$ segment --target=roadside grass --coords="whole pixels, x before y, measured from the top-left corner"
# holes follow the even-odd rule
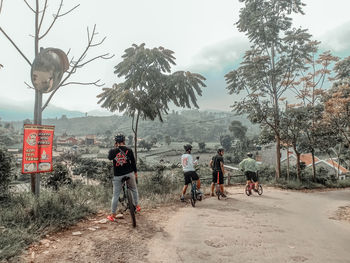
[[[112,188],[111,184],[102,184],[86,185],[79,182],[75,182],[71,185],[63,186],[56,191],[49,189],[42,188],[41,193],[38,199],[29,192],[11,193],[6,199],[2,199],[0,205],[0,263],[7,260],[16,261],[16,257],[29,245],[38,240],[46,234],[64,229],[75,224],[82,219],[101,210],[108,212],[110,207],[112,195]],[[141,178],[140,183],[138,184],[141,206],[148,208],[152,208],[162,205],[172,203],[179,200],[179,194],[183,185],[182,178],[182,174],[179,169],[171,170],[158,169]]]
[[[10,194],[7,199],[0,200],[0,262],[5,261],[8,259],[15,260],[22,250],[30,244],[40,239],[45,234],[63,229],[75,224],[82,219],[101,210],[105,211],[109,211],[112,195],[112,190],[111,183],[101,182],[100,184],[86,185],[75,181],[72,185],[61,187],[56,191],[43,188],[40,196],[37,200],[31,193],[26,192]],[[167,169],[159,165],[152,171],[140,173],[138,186],[140,198],[140,203],[143,208],[154,208],[159,206],[178,202],[183,185],[183,174],[182,169],[178,168]],[[350,179],[339,181],[326,181],[326,184],[315,183],[309,180],[305,181],[289,180],[281,179],[276,182],[272,177],[262,177],[262,184],[288,189],[301,190],[305,189],[326,188],[339,188],[350,187]],[[201,178],[209,178],[207,181],[203,180],[202,185],[205,193],[209,188],[210,182],[210,171],[204,167],[199,172]],[[245,178],[241,177],[231,180],[234,183],[245,183]]]
[[[42,190],[40,197],[37,199],[30,193],[26,192],[10,195],[7,200],[3,200],[1,204],[0,223],[0,260],[6,260],[19,255],[22,250],[31,243],[40,239],[40,237],[50,232],[57,231],[74,224],[83,218],[90,214],[96,213],[101,207],[105,207],[107,200],[110,202],[110,198],[102,186],[93,186],[79,185],[74,188],[62,188],[57,191]]]

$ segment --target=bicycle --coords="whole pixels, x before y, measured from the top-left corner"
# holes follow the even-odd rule
[[[249,196],[252,194],[252,190],[255,189],[255,182],[251,181],[247,184],[249,185],[246,185],[245,190],[246,195]],[[262,195],[263,191],[263,189],[261,185],[259,183],[258,185],[258,189],[257,191],[258,195]]]
[[[200,201],[202,200],[202,196],[200,192],[197,189],[197,181],[191,179],[191,204],[194,208],[195,206],[196,200]]]
[[[129,177],[125,177],[123,178],[122,179],[122,186],[123,192],[122,197],[119,197],[119,201],[124,208],[124,212],[129,209],[132,221],[133,227],[136,227],[136,215],[135,217],[136,211],[136,207],[134,203],[132,192],[127,183],[127,181],[131,178]]]
[[[223,193],[221,191],[219,181],[219,171],[218,173],[216,187],[216,194],[219,200],[220,200],[221,196],[222,198]]]

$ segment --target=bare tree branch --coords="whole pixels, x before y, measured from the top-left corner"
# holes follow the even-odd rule
[[[23,0],[30,10],[34,13],[36,12],[29,4],[27,1],[28,0]]]
[[[42,14],[38,28],[38,32],[40,32],[41,27],[46,13],[47,7],[47,0],[45,0],[44,8],[42,12]]]
[[[81,64],[77,65],[77,68],[80,68],[93,61],[100,58],[101,59],[106,59],[104,60],[110,59],[114,57],[114,55],[115,54],[111,55],[109,53],[105,53],[107,54],[100,55],[93,58]]]
[[[73,11],[75,9],[79,7],[81,5],[80,4],[76,5],[76,6],[72,8],[68,11],[58,16],[59,17],[65,16],[66,15]]]
[[[32,66],[31,62],[29,60],[19,48],[10,37],[6,34],[4,30],[0,27],[0,30],[11,43],[22,56],[27,62],[30,66]]]
[[[1,13],[3,2],[3,0],[0,0],[0,13]]]
[[[57,11],[53,16],[53,20],[48,28],[39,38],[39,40],[45,37],[50,31],[53,26],[56,22],[59,17],[62,17],[68,14],[81,5],[79,4],[77,5],[72,8],[66,12],[62,14],[61,13],[62,8],[63,4],[63,0],[61,0],[60,4]]]
[[[63,5],[63,0],[61,0],[60,4],[56,13],[56,14],[53,15],[54,18],[50,25],[46,31],[43,35],[39,36],[39,40],[46,36],[49,32],[57,20],[57,19],[59,16],[61,9]]]
[[[68,82],[61,85],[61,86],[76,85],[95,85],[93,86],[101,87],[105,85],[105,83],[98,83],[102,80],[98,79],[100,80],[97,80],[93,82],[85,82],[87,83],[81,82]]]
[[[26,82],[24,82],[27,87],[31,89],[34,89],[34,87],[33,87]]]
[[[101,41],[95,44],[91,45],[91,47],[99,46],[100,45],[105,41],[106,37],[104,37]]]
[[[70,70],[66,72],[67,74],[57,87],[50,95],[42,108],[43,111],[46,108],[53,96],[57,91],[60,87],[69,85],[73,84],[88,85],[93,85],[99,87],[105,85],[100,83],[99,84],[100,80],[84,83],[86,82],[66,82],[77,70],[78,69],[83,67],[89,63],[97,59],[109,59],[113,57],[115,55],[111,55],[108,53],[94,57],[86,61],[84,61],[90,48],[97,46],[99,46],[97,44],[100,43],[99,45],[103,42],[103,41],[97,42],[99,43],[94,43],[94,38],[97,34],[96,29],[96,24],[95,24],[91,33],[90,32],[89,28],[87,28],[88,42],[84,50],[80,56],[75,62],[73,58],[70,61]]]

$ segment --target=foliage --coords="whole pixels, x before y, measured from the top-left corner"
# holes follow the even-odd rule
[[[69,172],[67,166],[59,162],[55,162],[53,166],[53,172],[46,174],[42,177],[42,181],[45,187],[50,188],[57,191],[61,186],[67,185],[71,185],[73,181],[71,177],[69,176]]]
[[[179,189],[182,185],[180,179],[182,172],[178,169],[174,174],[170,175],[166,173],[166,167],[161,165],[157,165],[155,170],[150,176],[144,177],[138,187],[141,197],[154,194],[167,194]]]
[[[18,142],[18,141],[14,135],[14,131],[9,129],[8,127],[0,127],[0,145],[2,145],[9,146],[14,144]]]
[[[8,190],[9,184],[13,175],[13,160],[11,154],[8,153],[6,149],[0,146],[0,199],[7,195],[8,194]]]
[[[239,114],[248,114],[248,118],[254,123],[258,123],[269,127],[274,134],[276,139],[277,146],[276,147],[277,157],[278,161],[280,157],[280,100],[285,92],[290,89],[299,70],[305,69],[304,61],[309,58],[313,48],[309,41],[311,36],[306,30],[299,28],[298,29],[292,28],[292,13],[299,13],[303,14],[302,9],[303,4],[300,0],[284,1],[258,0],[259,1],[241,0],[245,5],[240,11],[240,16],[239,20],[236,24],[239,31],[244,32],[248,37],[252,45],[250,50],[246,52],[240,67],[226,74],[227,88],[230,94],[240,94],[245,96],[243,100],[234,102],[233,109]],[[280,162],[276,168],[276,177],[280,177]]]
[[[151,147],[152,149],[153,143],[151,142],[149,142],[145,140],[141,140],[138,144],[139,147],[142,148],[147,149],[147,151],[150,151]]]
[[[199,142],[198,145],[200,152],[205,152],[206,146],[205,142]]]
[[[350,131],[349,133],[350,127],[350,84],[344,84],[342,85],[336,86],[331,89],[326,96],[325,103],[325,109],[323,117],[323,120],[335,130],[336,130],[339,137],[342,141],[348,145],[350,145]]]
[[[236,121],[232,121],[229,127],[229,129],[233,134],[234,138],[236,138],[242,141],[243,140],[245,139],[247,130],[247,127],[243,125],[242,124],[240,121],[234,120]]]
[[[98,103],[102,103],[101,106],[113,112],[116,111],[125,112],[132,117],[132,129],[134,133],[135,149],[136,160],[137,158],[137,133],[139,118],[153,120],[158,117],[160,121],[163,121],[162,114],[167,114],[169,109],[169,103],[172,102],[177,106],[191,108],[191,103],[198,109],[196,94],[201,96],[202,92],[201,88],[205,86],[204,82],[205,78],[199,74],[188,72],[178,71],[171,74],[171,66],[175,64],[174,52],[168,49],[162,47],[150,49],[145,48],[145,44],[138,45],[134,44],[130,48],[126,49],[121,62],[115,66],[115,74],[120,78],[124,78],[124,82],[116,84],[111,88],[104,88],[102,93],[98,95],[99,100]]]
[[[110,199],[110,195],[106,197],[106,190],[100,186],[84,186],[82,185],[78,187],[67,189],[62,188],[57,191],[42,191],[40,196],[37,200],[31,193],[23,193],[12,195],[4,202],[0,203],[1,208],[0,219],[0,226],[3,226],[0,241],[0,261],[6,260],[19,254],[29,244],[51,231],[56,231],[74,224],[81,219],[92,213],[96,213],[101,206],[106,206]]]
[[[232,143],[232,137],[229,135],[222,135],[224,136],[220,136],[220,143],[224,149],[225,151],[229,151],[231,149]]]
[[[96,160],[91,158],[78,158],[76,162],[74,164],[73,170],[73,174],[77,175],[81,174],[83,176],[87,178],[87,180],[92,179],[98,180],[98,181],[102,183],[102,185],[109,187],[111,185],[110,183],[113,177],[113,173],[112,168],[113,166],[111,162],[101,161]]]
[[[165,143],[168,145],[170,145],[172,141],[170,136],[168,135],[166,135],[164,139],[165,139]]]

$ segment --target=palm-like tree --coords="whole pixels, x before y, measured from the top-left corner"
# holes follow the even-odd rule
[[[169,103],[173,103],[177,106],[191,108],[191,104],[198,109],[197,96],[202,96],[202,87],[206,86],[204,83],[205,79],[202,75],[194,73],[182,71],[171,73],[171,66],[175,64],[174,52],[168,49],[162,47],[150,49],[146,48],[144,43],[140,45],[133,44],[133,46],[125,50],[125,54],[122,56],[123,60],[115,68],[114,72],[119,78],[124,78],[124,82],[114,84],[111,88],[103,88],[103,92],[97,96],[102,107],[106,108],[112,112],[118,111],[127,113],[132,119],[132,128],[134,135],[135,156],[137,160],[137,134],[139,118],[153,120],[158,117],[160,121],[163,121],[162,114],[167,114],[169,109]]]

